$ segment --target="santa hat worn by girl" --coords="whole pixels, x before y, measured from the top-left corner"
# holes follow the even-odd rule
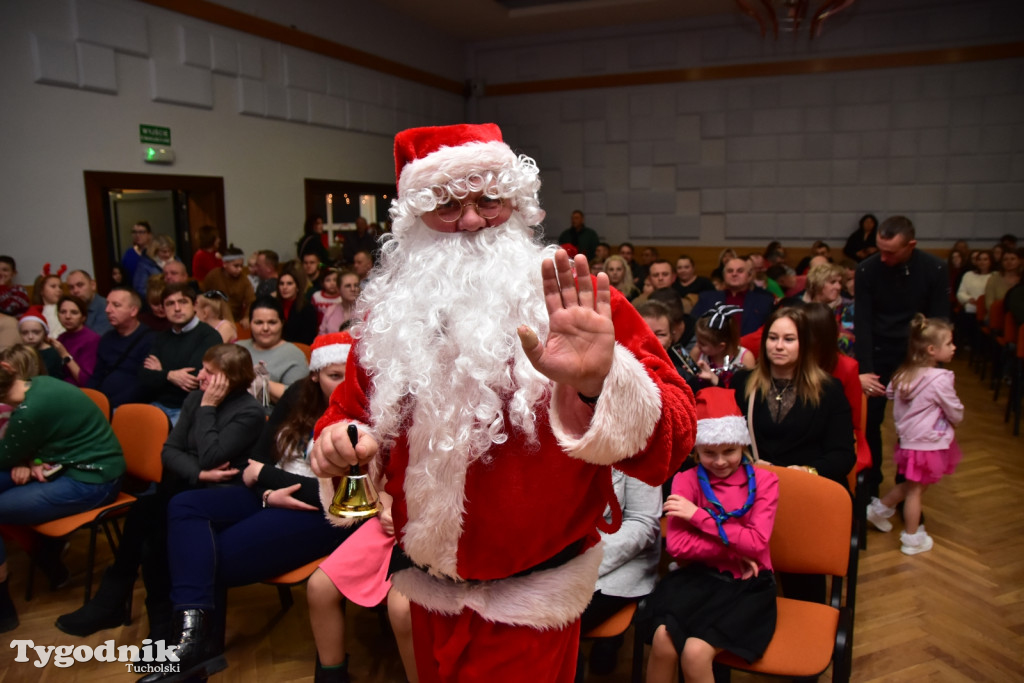
[[[19,331],[22,324],[28,322],[36,322],[42,325],[47,336],[50,331],[41,306],[31,306],[18,319]]]
[[[709,387],[697,392],[696,399],[697,431],[695,446],[708,445],[735,444],[749,446],[751,442],[747,424],[736,403],[734,390],[716,387]]]
[[[351,335],[347,332],[337,332],[317,336],[311,347],[311,354],[309,368],[311,372],[317,371],[329,365],[346,362],[353,343]]]

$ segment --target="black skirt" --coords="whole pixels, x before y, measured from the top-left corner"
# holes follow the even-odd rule
[[[701,565],[694,564],[674,571],[662,579],[649,597],[638,619],[638,627],[649,644],[658,626],[665,625],[677,651],[681,653],[688,638],[695,637],[734,654],[749,662],[755,661],[762,656],[774,633],[776,624],[776,582],[772,571],[761,571],[758,576],[743,580]]]

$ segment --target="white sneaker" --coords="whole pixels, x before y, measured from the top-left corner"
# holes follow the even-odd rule
[[[889,532],[893,529],[892,524],[889,520],[895,513],[896,509],[885,506],[877,497],[873,497],[867,508],[866,519],[878,530],[884,532]]]
[[[914,534],[909,534],[904,531],[901,535],[901,552],[908,555],[913,555],[928,551],[933,548],[933,539],[927,534],[922,524]]]

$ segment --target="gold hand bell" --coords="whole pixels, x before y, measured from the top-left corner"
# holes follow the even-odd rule
[[[378,496],[367,474],[363,472],[358,465],[352,465],[348,475],[341,478],[331,505],[329,507],[330,514],[340,517],[352,519],[362,519],[372,517],[378,513]],[[350,423],[347,427],[347,433],[354,450],[358,440],[358,429],[354,423]]]

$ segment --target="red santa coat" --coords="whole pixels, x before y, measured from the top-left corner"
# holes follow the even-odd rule
[[[616,341],[613,364],[596,406],[592,409],[581,402],[572,388],[555,384],[547,405],[537,407],[537,443],[530,444],[524,434],[512,430],[506,443],[493,445],[485,457],[468,464],[463,457],[438,458],[418,436],[415,423],[397,439],[382,462],[387,492],[394,497],[392,512],[401,547],[424,571],[413,569],[394,575],[395,586],[415,602],[435,612],[455,614],[467,606],[491,621],[542,628],[559,628],[576,620],[591,598],[601,557],[598,531],[606,506],[614,501],[609,465],[652,485],[660,485],[674,473],[692,448],[696,432],[695,399],[654,336],[630,303],[613,290],[612,312]],[[346,381],[336,389],[327,411],[316,426],[316,437],[327,424],[353,421],[368,430],[368,396],[373,383],[358,362],[358,341],[348,359]],[[525,573],[578,543],[581,554],[559,566]],[[331,481],[325,479],[321,494],[328,499],[333,493]]]

